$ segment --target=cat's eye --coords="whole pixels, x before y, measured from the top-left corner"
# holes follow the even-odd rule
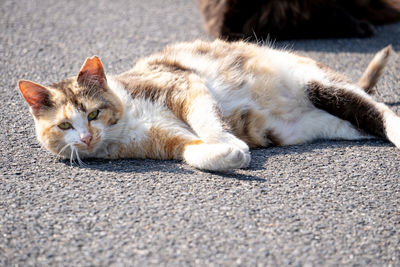
[[[60,129],[65,130],[71,129],[72,127],[71,123],[67,122],[62,122],[64,123],[60,123],[58,126]]]
[[[88,121],[94,120],[97,119],[98,116],[100,111],[99,110],[95,110],[97,111],[94,111],[90,113],[89,113],[88,117]]]

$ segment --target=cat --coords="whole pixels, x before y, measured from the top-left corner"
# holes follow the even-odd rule
[[[272,39],[322,38],[335,37],[371,37],[375,32],[375,25],[394,22],[400,20],[400,0],[274,0],[255,0],[251,1],[239,0],[198,0],[198,6],[201,11],[206,32],[214,37],[230,40],[236,40],[240,39],[255,40],[268,38]]]
[[[24,80],[19,81],[20,92],[29,106],[34,119],[38,139],[43,146],[55,154],[82,163],[82,158],[102,158],[111,159],[130,158],[173,159],[182,160],[198,169],[212,171],[223,171],[248,167],[250,162],[249,148],[303,144],[318,139],[344,139],[353,140],[377,137],[387,139],[400,148],[400,118],[384,104],[374,101],[370,95],[389,57],[391,45],[376,54],[357,84],[326,66],[311,59],[296,55],[292,52],[240,41],[229,43],[218,39],[212,42],[198,41],[167,46],[164,50],[138,61],[132,69],[117,75],[106,75],[102,63],[97,56],[86,59],[78,75],[47,86]]]

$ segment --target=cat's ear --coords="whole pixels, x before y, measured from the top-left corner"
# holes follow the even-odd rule
[[[93,84],[104,88],[106,86],[107,82],[106,77],[102,63],[98,57],[94,56],[90,58],[87,58],[81,69],[79,74],[77,80],[80,85],[93,85]]]
[[[48,108],[52,106],[50,99],[50,93],[48,89],[41,85],[30,81],[25,80],[21,80],[17,83],[19,84],[19,88],[24,98],[30,107],[34,115],[37,115],[41,109],[46,108]]]

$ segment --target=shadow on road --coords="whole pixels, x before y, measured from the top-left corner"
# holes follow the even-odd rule
[[[72,164],[78,168],[108,172],[121,173],[149,173],[153,172],[191,175],[197,172],[200,173],[208,173],[230,179],[235,179],[245,181],[254,181],[265,182],[266,179],[256,176],[239,173],[235,170],[227,172],[221,172],[203,171],[195,169],[182,162],[174,160],[155,160],[145,159],[141,160],[135,159],[107,160],[101,159],[85,159],[84,165],[80,166],[75,163]],[[60,159],[59,162],[69,166],[71,164],[69,160]]]
[[[384,103],[388,106],[395,107],[400,106],[400,102],[398,101],[396,102],[386,102]]]
[[[261,148],[252,150],[253,159],[248,169],[240,170],[234,170],[230,172],[206,172],[195,169],[182,162],[174,160],[170,160],[130,159],[111,160],[97,159],[86,159],[84,166],[77,166],[80,168],[107,172],[126,173],[146,173],[153,172],[191,175],[197,172],[202,173],[210,173],[228,179],[235,179],[243,181],[249,181],[266,182],[268,178],[242,173],[251,170],[264,170],[266,161],[271,158],[281,155],[286,155],[288,156],[298,154],[314,152],[318,150],[338,148],[370,146],[368,147],[385,147],[391,144],[388,141],[377,139],[371,140],[349,141],[338,140],[340,141],[317,141],[309,144],[281,147]],[[59,161],[69,166],[71,161],[60,159]]]
[[[358,53],[375,53],[387,45],[392,44],[393,49],[396,51],[400,51],[400,41],[397,35],[400,34],[400,23],[396,23],[394,24],[390,24],[378,27],[376,35],[370,38],[366,38],[358,39],[360,38],[344,39],[337,38],[329,39],[307,39],[298,41],[296,40],[281,41],[275,42],[271,41],[276,47],[280,48],[280,47],[311,52],[313,51],[318,52],[322,52],[337,53],[341,52]],[[350,43],[349,40],[353,40]]]
[[[257,160],[253,160],[250,167],[251,170],[261,170],[265,169],[265,164],[266,160],[280,155],[289,155],[287,156],[298,154],[314,152],[320,150],[339,148],[354,147],[361,147],[365,146],[372,147],[383,147],[392,146],[389,141],[384,140],[380,139],[372,139],[368,140],[351,141],[345,140],[321,140],[306,144],[280,147],[253,149],[253,159],[257,158]]]

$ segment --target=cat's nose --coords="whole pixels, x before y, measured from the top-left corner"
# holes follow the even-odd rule
[[[92,139],[92,136],[88,133],[81,133],[80,136],[81,141],[85,143],[85,144],[89,146]]]

